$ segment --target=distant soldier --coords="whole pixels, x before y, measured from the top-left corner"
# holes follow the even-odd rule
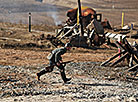
[[[57,66],[60,70],[61,76],[65,84],[66,82],[71,80],[71,78],[66,78],[65,71],[64,67],[66,66],[63,64],[61,55],[65,54],[67,51],[68,50],[70,50],[72,46],[70,43],[66,43],[64,47],[58,48],[52,51],[47,57],[47,58],[49,61],[50,66],[46,68],[46,69],[41,71],[38,73],[37,74],[37,79],[40,80],[40,76],[46,73],[54,71],[53,70],[54,66]]]

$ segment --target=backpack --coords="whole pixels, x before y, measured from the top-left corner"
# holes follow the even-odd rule
[[[53,58],[53,54],[51,53],[49,53],[47,57],[48,60],[49,58],[49,60]]]

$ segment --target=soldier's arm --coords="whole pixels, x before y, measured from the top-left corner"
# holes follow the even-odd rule
[[[55,61],[56,63],[62,61],[61,52],[62,51],[58,51],[55,55]]]

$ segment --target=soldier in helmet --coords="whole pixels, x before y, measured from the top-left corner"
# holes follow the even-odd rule
[[[50,67],[47,69],[43,70],[38,73],[37,74],[37,79],[40,80],[40,76],[46,73],[54,71],[53,70],[54,66],[57,66],[60,70],[61,76],[65,84],[66,82],[71,80],[71,78],[66,78],[64,66],[62,63],[63,63],[62,60],[61,54],[62,56],[64,54],[68,51],[66,50],[70,50],[72,46],[70,43],[66,43],[64,47],[58,48],[52,51],[47,57],[47,58],[49,61]]]

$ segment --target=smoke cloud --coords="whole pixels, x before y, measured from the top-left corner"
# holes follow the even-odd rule
[[[56,26],[57,25],[61,24],[61,22],[58,16],[58,11],[56,7],[57,6],[52,5],[51,9],[49,9],[53,11],[49,11],[50,13],[49,17],[50,15],[53,19]]]
[[[54,4],[54,0],[44,0],[44,3],[46,3],[50,4],[50,6],[47,7],[47,12],[48,10],[47,15],[53,19],[56,26],[57,25],[61,24],[61,21],[58,14],[59,14],[59,13],[58,9],[56,5],[53,5],[51,4]]]

